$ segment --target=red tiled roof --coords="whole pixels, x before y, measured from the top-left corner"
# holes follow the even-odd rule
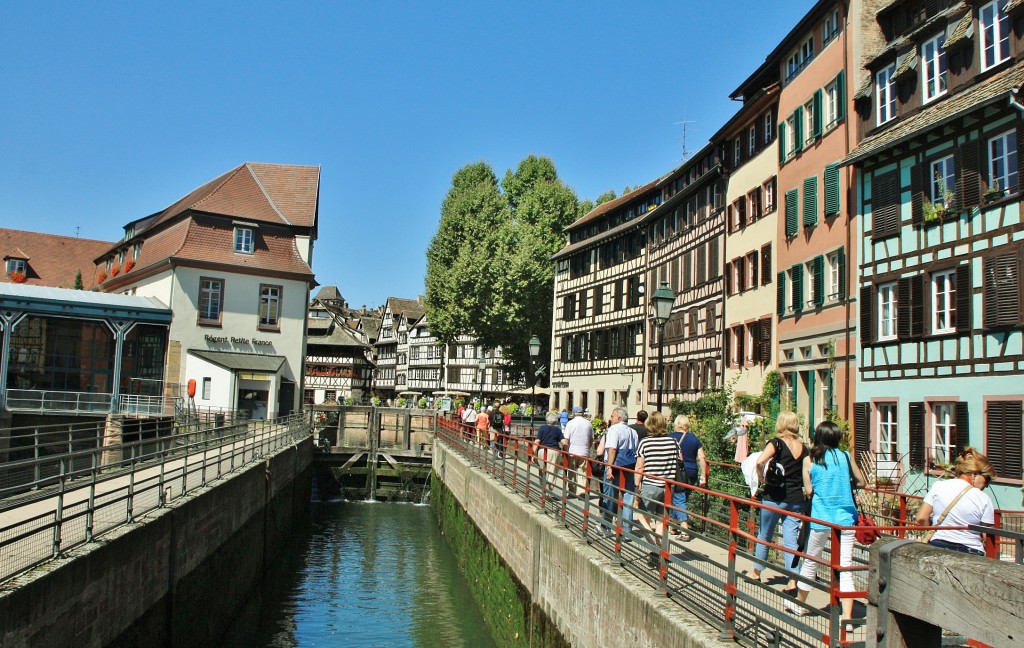
[[[296,273],[312,276],[312,270],[300,257],[291,232],[286,229],[271,226],[259,227],[254,232],[254,254],[235,254],[234,249],[234,230],[230,222],[202,216],[192,218],[184,241],[180,249],[172,255],[176,258],[227,264],[240,267]]]
[[[84,289],[91,289],[96,282],[94,259],[113,246],[111,242],[0,228],[0,250],[10,250],[8,257],[28,259],[26,284],[53,287],[73,288],[76,274],[81,270]],[[0,283],[11,283],[6,272],[0,272]]]
[[[19,248],[15,248],[2,258],[5,260],[10,259],[15,259],[28,260],[30,257],[24,252]]]

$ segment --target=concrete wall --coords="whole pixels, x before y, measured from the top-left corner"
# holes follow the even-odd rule
[[[104,536],[95,542],[7,584],[16,588],[0,593],[0,646],[144,646],[173,648],[216,644],[222,632],[258,583],[266,567],[289,534],[297,515],[304,515],[310,499],[312,441],[302,441],[226,479],[140,519],[138,524]]]
[[[611,564],[608,559],[523,501],[521,497],[474,468],[439,441],[434,447],[433,460],[435,473],[504,562],[517,582],[529,593],[531,605],[539,609],[555,627],[560,635],[572,646],[617,646],[677,648],[703,646],[721,648],[718,633],[674,603],[657,595],[653,588]],[[501,645],[539,645],[528,636],[496,637]]]

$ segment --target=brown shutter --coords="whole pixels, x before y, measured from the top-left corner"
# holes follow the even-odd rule
[[[860,290],[859,306],[860,318],[860,338],[862,346],[868,346],[873,342],[874,334],[873,299],[874,292],[871,285],[863,285]]]
[[[899,180],[897,173],[894,171],[874,177],[872,200],[872,238],[877,239],[898,234],[900,223]]]
[[[984,327],[995,328],[1016,325],[1020,320],[1019,267],[1019,254],[1017,250],[984,258],[983,265],[983,285]]]
[[[736,356],[737,354],[736,362],[742,367],[745,363],[746,359],[745,352],[745,335],[742,325],[733,332],[736,338]]]
[[[760,337],[759,343],[761,348],[760,353],[761,363],[770,365],[772,353],[772,318],[762,318],[759,329]]]
[[[911,338],[912,329],[911,324],[912,305],[911,286],[910,278],[905,277],[899,279],[897,283],[897,337],[901,340],[906,340]]]
[[[724,363],[726,366],[730,366],[732,362],[731,347],[731,342],[732,332],[730,329],[726,328],[723,335],[724,343],[724,351],[723,355],[724,359]]]
[[[870,425],[871,405],[867,402],[859,402],[854,404],[854,452],[858,454],[862,452],[870,451]]]
[[[987,406],[986,437],[985,452],[1000,476],[1011,479],[1020,479],[1022,475],[1021,450],[1022,432],[1022,416],[1021,401],[988,401]]]
[[[756,288],[758,285],[758,258],[757,254],[752,252],[748,256],[748,263],[750,267],[750,274],[751,278],[750,283],[750,288]]]
[[[970,333],[972,329],[971,313],[972,293],[970,262],[965,265],[961,265],[957,267],[955,276],[956,286],[956,312],[955,316],[956,324],[956,331]]]
[[[954,408],[955,422],[955,429],[952,441],[957,456],[963,449],[969,445],[969,414],[968,403],[965,401],[955,402]]]
[[[920,274],[910,277],[911,301],[909,308],[910,316],[910,335],[911,339],[920,339],[924,334],[924,322],[927,311],[924,296],[924,276]]]
[[[924,211],[925,189],[924,177],[927,175],[926,164],[916,164],[911,169],[911,221],[914,226],[921,226],[924,221]]]
[[[975,141],[966,143],[955,150],[956,195],[956,202],[955,206],[958,211],[966,211],[980,204],[981,190],[981,180],[979,142]]]
[[[770,243],[761,248],[761,271],[763,279],[763,283],[767,283],[771,281],[772,266],[771,251],[771,245]]]
[[[750,331],[750,336],[752,343],[751,354],[753,363],[756,364],[761,361],[760,352],[761,345],[759,344],[760,336],[760,321],[754,321],[749,325]]]
[[[923,402],[910,402],[908,406],[909,420],[909,450],[910,468],[922,470],[927,468],[925,461],[925,448],[926,444],[925,433],[925,406]]]

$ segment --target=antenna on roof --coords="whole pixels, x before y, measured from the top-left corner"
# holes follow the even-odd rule
[[[686,143],[687,128],[687,124],[696,123],[694,120],[683,120],[685,121],[676,122],[674,123],[678,125],[682,125],[682,161],[686,161],[691,155],[687,150]]]
[[[79,236],[80,227],[76,225],[75,230],[75,237],[78,238]]]

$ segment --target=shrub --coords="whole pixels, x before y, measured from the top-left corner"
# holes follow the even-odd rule
[[[400,408],[403,408],[407,406],[407,399],[403,397],[401,397],[397,399],[396,406]]]

